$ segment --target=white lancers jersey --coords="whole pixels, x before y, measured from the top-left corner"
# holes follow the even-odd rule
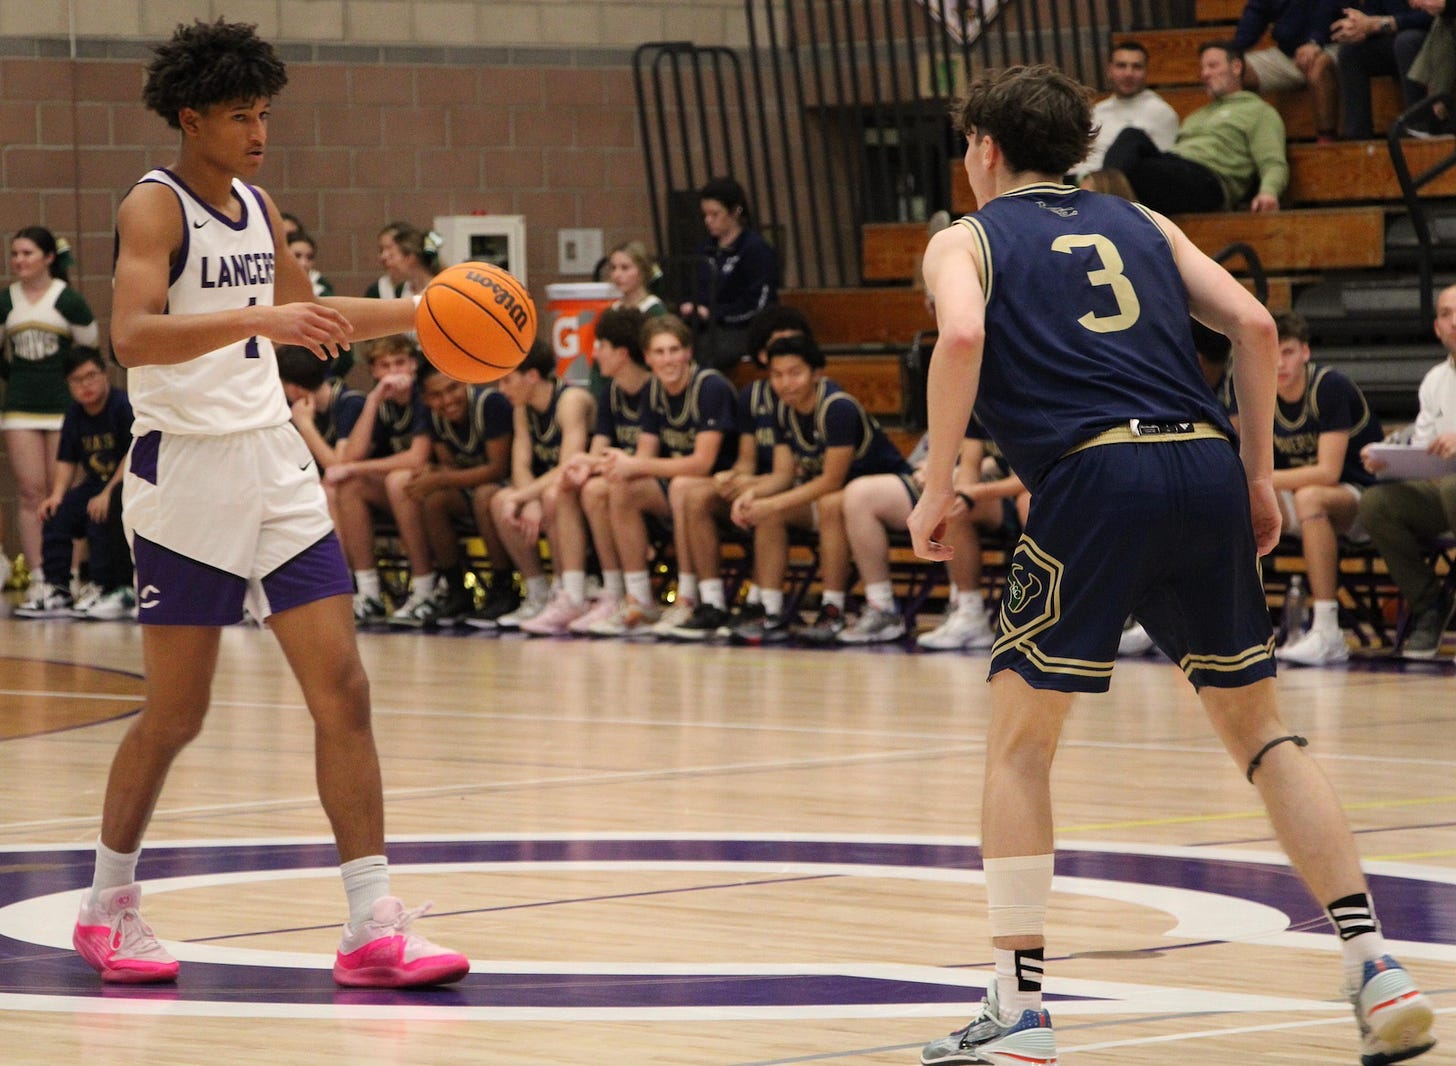
[[[220,435],[286,424],[291,416],[278,377],[273,345],[266,337],[254,336],[178,364],[139,366],[128,371],[128,388],[135,414],[134,435],[154,430],[176,434]],[[237,223],[200,200],[178,177],[163,168],[149,171],[138,184],[155,181],[175,192],[183,214],[183,241],[177,260],[172,266],[166,313],[179,315],[231,310],[274,303],[275,241],[262,197],[256,189],[234,178],[231,193],[242,209]]]

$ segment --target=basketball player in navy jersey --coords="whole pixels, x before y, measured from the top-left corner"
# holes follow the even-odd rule
[[[1350,830],[1328,780],[1277,712],[1271,626],[1256,561],[1279,537],[1280,513],[1272,485],[1276,331],[1269,312],[1165,218],[1133,203],[1059,184],[1088,148],[1092,124],[1086,90],[1050,67],[1018,67],[976,80],[958,107],[957,124],[968,139],[964,165],[980,209],[932,238],[924,258],[924,277],[933,297],[940,332],[929,372],[929,445],[925,491],[909,522],[917,554],[936,561],[949,555],[939,538],[953,499],[952,468],[972,407],[1032,493],[1024,534],[1016,549],[990,669],[991,708],[982,809],[982,849],[996,968],[981,1014],[966,1027],[925,1046],[922,1063],[1055,1063],[1054,1030],[1041,1002],[1045,914],[1052,881],[1051,761],[1075,691],[1106,691],[1124,619],[1132,614],[1195,685],[1219,738],[1258,791],[1289,859],[1340,935],[1348,993],[1360,1027],[1363,1066],[1400,1062],[1432,1047],[1432,1006],[1385,948]],[[1187,323],[1189,313],[1230,338],[1244,431],[1236,448],[1225,413],[1201,375]]]
[[[349,909],[333,977],[342,985],[399,987],[459,980],[469,962],[410,931],[418,914],[389,894],[379,762],[370,724],[369,686],[356,648],[348,575],[309,449],[293,427],[275,367],[274,343],[301,345],[323,360],[357,340],[407,329],[414,315],[411,300],[316,299],[306,276],[287,251],[279,210],[265,191],[247,183],[263,164],[270,102],[286,84],[285,66],[249,26],[219,22],[180,26],[148,66],[143,101],[181,134],[176,163],[147,173],[123,200],[118,213],[112,332],[115,356],[126,367],[137,420],[124,491],[124,517],[136,559],[147,700],[115,754],[107,786],[93,887],[83,898],[72,942],[107,982],[143,983],[173,980],[179,967],[140,916],[136,868],[143,835],[174,758],[201,729],[224,626],[237,622],[246,608],[270,624],[301,686],[315,729],[318,790],[336,840]]]

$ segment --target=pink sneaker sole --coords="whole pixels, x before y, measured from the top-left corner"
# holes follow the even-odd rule
[[[403,947],[403,938],[389,937],[375,941],[347,955],[339,952],[333,970],[334,981],[339,985],[350,987],[402,988],[453,983],[462,979],[469,972],[469,961],[465,956],[451,952],[428,956],[409,962],[398,961]]]
[[[175,961],[165,962],[131,959],[114,960],[109,945],[111,930],[106,926],[86,926],[78,923],[73,932],[73,946],[86,962],[99,973],[104,982],[122,984],[140,984],[175,982],[179,972],[179,964]]]

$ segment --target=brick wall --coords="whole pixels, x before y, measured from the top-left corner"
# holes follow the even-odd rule
[[[170,0],[78,0],[74,3],[0,3],[0,230],[40,223],[72,241],[79,263],[72,279],[106,326],[115,209],[123,193],[146,169],[172,161],[177,135],[138,102],[147,47],[183,18],[221,15],[257,23],[289,63],[290,83],[274,106],[268,157],[259,180],[283,208],[301,217],[319,243],[319,266],[342,294],[359,294],[376,275],[376,231],[390,219],[426,224],[440,214],[518,214],[526,216],[529,281],[538,303],[557,274],[557,229],[602,228],[604,247],[650,234],[630,56],[640,41],[676,38],[719,44],[744,39],[741,0],[601,2],[407,2],[403,0]],[[14,489],[7,460],[0,464],[1,545],[15,552]],[[76,36],[69,36],[68,8],[77,12]]]

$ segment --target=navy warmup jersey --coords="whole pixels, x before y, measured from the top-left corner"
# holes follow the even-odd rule
[[[526,411],[532,449],[531,472],[533,477],[541,477],[560,464],[563,433],[557,417],[558,406],[562,396],[568,388],[580,388],[558,381],[546,409],[539,412],[527,405]]]
[[[336,382],[331,402],[322,410],[315,410],[314,424],[324,441],[331,447],[349,436],[363,411],[366,396],[362,393]]]
[[[635,393],[628,393],[615,381],[610,381],[604,398],[598,407],[595,435],[606,438],[611,446],[630,452],[635,450],[637,439],[640,432],[650,382]]]
[[[1358,387],[1344,374],[1329,368],[1306,364],[1306,390],[1301,400],[1291,405],[1279,400],[1276,407],[1274,430],[1275,469],[1286,469],[1312,465],[1318,461],[1318,440],[1323,433],[1337,431],[1345,432],[1349,437],[1340,481],[1367,486],[1378,480],[1361,464],[1360,451],[1367,444],[1383,440],[1383,430]]]
[[[755,443],[755,474],[767,474],[772,470],[774,446],[777,438],[780,404],[767,379],[757,379],[741,389],[738,396],[738,431],[740,436],[751,435]]]
[[[378,405],[371,443],[370,456],[383,457],[398,454],[409,449],[415,437],[428,434],[430,422],[429,411],[423,400],[421,389],[417,382],[409,400],[403,404],[388,400],[381,401]]]
[[[431,435],[434,441],[445,445],[456,468],[464,469],[483,465],[488,461],[487,442],[511,437],[513,433],[513,409],[509,401],[502,393],[491,387],[476,385],[469,386],[466,416],[460,423],[447,422],[439,413],[431,412]]]
[[[737,457],[737,412],[735,391],[728,379],[719,371],[698,367],[686,388],[677,396],[669,395],[655,376],[651,383],[648,403],[641,431],[656,436],[660,441],[659,456],[676,457],[694,453],[697,432],[720,432],[723,436],[712,472],[729,469]]]
[[[823,473],[825,450],[834,447],[852,448],[852,460],[847,480],[866,475],[888,473],[909,474],[912,468],[859,401],[829,379],[820,378],[814,410],[804,415],[785,404],[780,405],[776,442],[788,445],[795,455],[798,481],[806,481]]]
[[[986,340],[975,412],[1033,494],[1059,457],[1103,431],[1131,422],[1206,422],[1232,437],[1229,420],[1204,380],[1192,346],[1187,297],[1166,236],[1143,208],[1120,198],[1053,184],[1034,184],[996,197],[974,215],[957,220],[975,234],[984,264]]]

